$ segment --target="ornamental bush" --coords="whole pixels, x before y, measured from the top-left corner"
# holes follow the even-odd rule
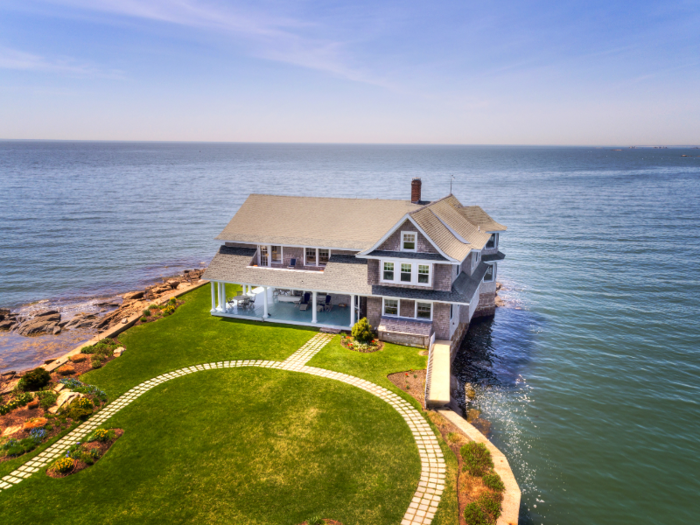
[[[15,409],[26,405],[33,400],[34,396],[30,393],[23,393],[15,398],[15,399],[3,405],[0,405],[0,415],[4,415]]]
[[[354,339],[358,342],[362,344],[369,344],[373,340],[374,336],[372,328],[366,317],[359,320],[352,328],[352,335]]]
[[[482,476],[494,466],[489,450],[483,443],[470,442],[460,449],[460,453],[464,461],[464,470],[468,470],[472,476]]]
[[[484,484],[489,488],[499,493],[504,491],[505,487],[503,482],[500,477],[497,473],[490,473],[492,474],[487,474],[483,476],[482,480]]]
[[[93,411],[93,404],[88,398],[82,397],[70,403],[68,408],[65,412],[67,416],[74,420],[78,420],[87,418]]]
[[[88,439],[89,442],[95,441],[104,442],[108,441],[114,437],[114,432],[103,428],[97,428]]]
[[[43,368],[37,368],[26,373],[21,379],[18,385],[23,391],[37,391],[49,384],[51,377],[49,372]]]
[[[500,494],[490,493],[484,493],[477,499],[476,503],[482,510],[485,513],[495,522],[501,514],[501,505],[502,497]]]
[[[468,504],[465,508],[464,513],[464,518],[467,524],[468,525],[491,525],[494,523],[489,517],[476,502]]]
[[[53,466],[55,470],[60,473],[66,473],[73,469],[74,465],[74,461],[72,458],[64,457],[58,459]]]

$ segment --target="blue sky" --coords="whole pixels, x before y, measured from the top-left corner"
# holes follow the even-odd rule
[[[230,2],[211,0],[4,0],[0,5],[0,139],[170,140],[272,142],[432,143],[447,144],[700,144],[700,4],[696,2],[525,1],[447,2],[374,1],[338,2]]]

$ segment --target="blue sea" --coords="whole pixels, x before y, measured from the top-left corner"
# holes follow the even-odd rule
[[[507,307],[498,309],[494,319],[473,324],[453,368],[453,374],[477,387],[476,405],[492,424],[491,438],[507,455],[523,492],[521,524],[659,524],[694,523],[700,513],[700,159],[699,149],[344,145],[46,142],[4,141],[0,147],[0,307],[29,308],[57,305],[65,310],[80,309],[163,276],[208,263],[218,244],[214,239],[250,193],[375,198],[409,198],[411,178],[422,177],[424,198],[436,200],[452,190],[463,204],[478,204],[509,229],[500,241],[507,258],[498,268]],[[0,337],[0,370],[31,363],[47,356],[5,335]]]

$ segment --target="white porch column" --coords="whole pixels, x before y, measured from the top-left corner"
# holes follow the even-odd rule
[[[268,287],[264,287],[263,290],[263,299],[264,299],[263,303],[264,307],[264,316],[263,316],[265,319],[268,318]]]
[[[350,327],[354,326],[355,322],[355,302],[356,296],[354,295],[350,295]]]
[[[215,283],[216,282],[212,281],[210,282],[211,286],[211,303],[212,307],[211,309],[213,312],[216,308],[216,296]]]
[[[317,294],[314,290],[313,294],[312,307],[312,323],[317,323]]]
[[[226,311],[225,310],[225,283],[221,282],[219,284],[219,307],[222,312]]]

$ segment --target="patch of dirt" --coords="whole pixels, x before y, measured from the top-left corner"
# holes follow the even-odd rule
[[[113,439],[104,443],[98,441],[82,444],[81,448],[82,448],[86,451],[96,448],[100,450],[101,454],[99,458],[95,462],[99,461],[119,437],[123,436],[124,430],[122,429],[110,429],[115,431],[116,437]],[[64,473],[59,473],[52,470],[51,468],[47,469],[46,473],[49,477],[56,478],[63,478],[76,473],[91,466],[80,460],[74,460],[74,465],[71,471]]]
[[[155,306],[150,309],[150,314],[147,318],[143,315],[135,322],[134,326],[145,324],[156,321],[164,317],[166,317],[163,312],[159,307]],[[175,309],[184,304],[184,301],[176,299],[176,302],[174,303]],[[170,304],[169,302],[164,304]]]
[[[412,370],[392,374],[387,377],[392,383],[402,390],[406,391],[413,397],[419,401],[422,407],[425,407],[425,389],[426,369],[421,370]]]

